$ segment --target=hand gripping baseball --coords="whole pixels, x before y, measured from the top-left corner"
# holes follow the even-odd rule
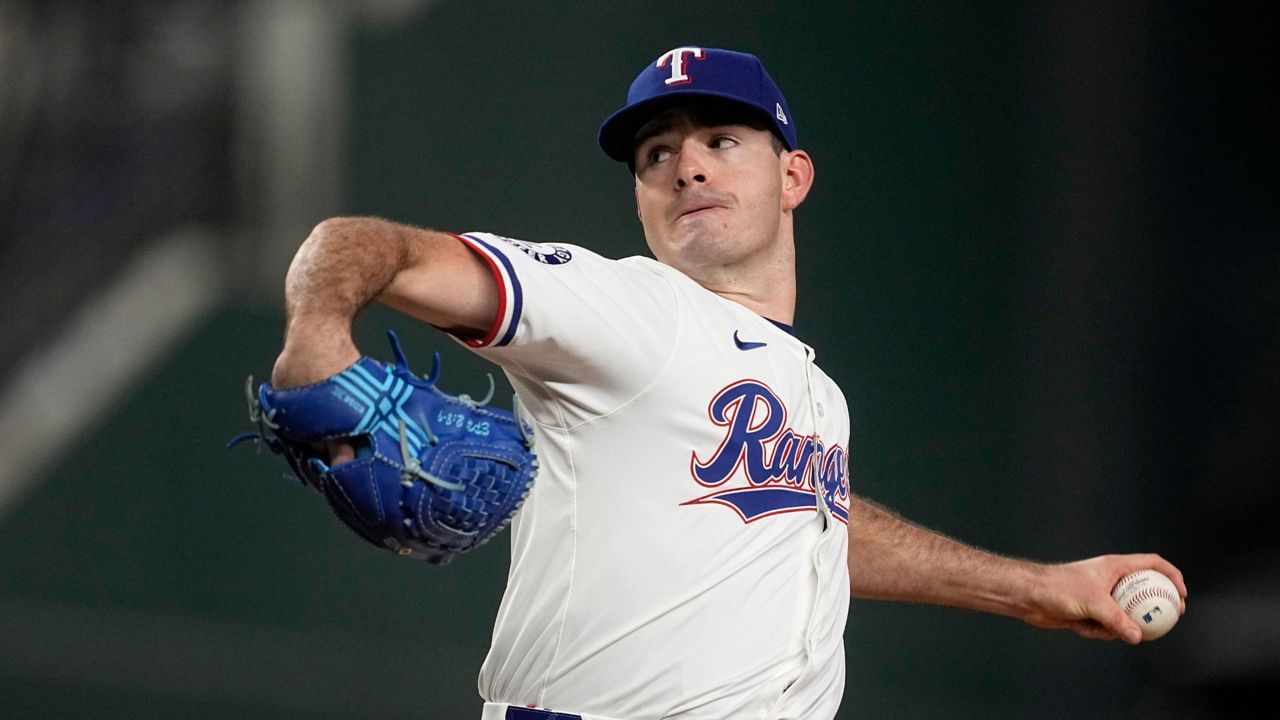
[[[450,396],[435,387],[439,369],[438,353],[431,374],[421,379],[411,373],[395,333],[388,333],[397,362],[391,366],[365,356],[340,373],[318,383],[280,390],[264,382],[254,396],[251,376],[246,383],[250,417],[259,430],[232,439],[231,446],[245,439],[256,439],[284,458],[302,483],[320,492],[339,519],[357,534],[378,547],[439,565],[488,541],[508,524],[528,493],[538,468],[530,431],[515,413],[485,406],[492,394],[478,402],[466,395]],[[356,448],[356,459],[329,468],[325,441],[345,439]]]

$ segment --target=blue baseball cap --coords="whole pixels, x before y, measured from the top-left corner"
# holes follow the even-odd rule
[[[785,99],[759,59],[753,55],[723,49],[683,46],[669,50],[641,71],[630,86],[626,105],[606,119],[599,129],[598,142],[603,151],[612,159],[630,164],[634,161],[634,142],[637,130],[673,99],[683,97],[707,97],[724,99],[740,105],[769,120],[789,151],[797,148],[795,126]]]

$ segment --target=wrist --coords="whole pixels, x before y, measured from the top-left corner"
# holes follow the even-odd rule
[[[1044,565],[1026,561],[1016,561],[1015,570],[1009,574],[1013,581],[1005,614],[1016,619],[1027,621],[1042,614],[1046,592]]]
[[[1025,621],[1037,615],[1045,593],[1042,566],[1022,560],[992,555],[979,567],[971,568],[971,572],[966,573],[967,581],[976,583],[970,587],[971,596],[968,602],[958,603],[962,607],[1006,616]]]
[[[331,345],[344,343],[353,344],[352,335],[352,318],[339,314],[321,313],[291,312],[287,321],[285,333],[285,345],[293,344],[302,347]]]
[[[318,382],[340,372],[359,360],[360,354],[351,335],[351,320],[346,318],[302,315],[290,317],[287,326],[284,348],[277,359],[272,375],[272,384],[279,388],[299,386]]]

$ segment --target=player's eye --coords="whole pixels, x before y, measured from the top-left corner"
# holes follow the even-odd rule
[[[650,150],[646,157],[647,162],[650,166],[664,161],[670,157],[671,151],[665,148],[658,147]]]
[[[726,149],[737,145],[738,144],[736,139],[730,136],[715,136],[710,143],[710,147],[714,149]]]

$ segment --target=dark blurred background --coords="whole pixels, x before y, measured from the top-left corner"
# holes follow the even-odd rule
[[[645,252],[626,172],[597,151],[593,134],[643,63],[680,44],[730,47],[760,54],[788,96],[803,145],[816,158],[817,186],[799,215],[800,332],[849,396],[853,488],[930,527],[1000,553],[1058,562],[1114,551],[1157,551],[1183,568],[1190,588],[1189,613],[1166,639],[1134,648],[955,610],[854,601],[847,633],[848,681],[841,718],[1221,718],[1280,682],[1280,458],[1280,124],[1276,115],[1277,25],[1269,5],[1164,2],[552,3],[296,0],[77,2],[0,2],[0,260],[8,299],[0,319],[0,718],[206,718],[479,717],[475,680],[505,579],[507,544],[499,541],[447,568],[427,567],[372,550],[342,531],[316,498],[282,477],[278,459],[221,445],[248,427],[242,393],[245,375],[267,376],[282,336],[282,274],[293,251],[317,221],[337,214],[374,214],[422,225],[588,245],[614,257]],[[386,356],[384,329],[397,328],[417,362],[442,349],[447,389],[482,388],[487,367],[430,329],[372,308],[357,328],[365,351]]]

